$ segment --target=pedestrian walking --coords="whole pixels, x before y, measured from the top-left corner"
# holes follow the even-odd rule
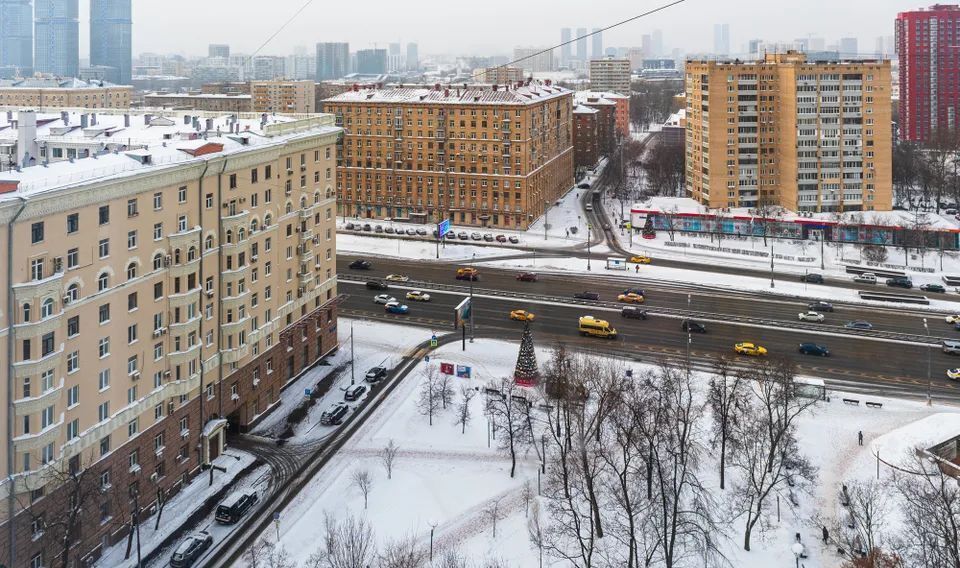
[[[824,526],[822,528],[822,533],[823,543],[826,544],[828,543],[829,535],[828,529]]]
[[[858,431],[858,444],[859,446],[863,446],[863,435],[862,431]]]
[[[635,272],[638,273],[639,271],[639,265],[637,265],[639,264],[635,265]]]

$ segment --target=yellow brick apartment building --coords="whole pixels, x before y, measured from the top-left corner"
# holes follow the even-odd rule
[[[324,101],[324,111],[335,115],[345,131],[338,153],[338,210],[341,215],[377,219],[391,218],[434,223],[444,219],[463,225],[525,229],[573,184],[572,91],[546,82],[508,85],[363,88],[359,86]]]
[[[892,152],[890,62],[869,60],[809,62],[803,53],[791,52],[767,55],[761,61],[686,61],[686,194],[711,208],[777,205],[793,211],[826,212],[889,210],[892,206]]]

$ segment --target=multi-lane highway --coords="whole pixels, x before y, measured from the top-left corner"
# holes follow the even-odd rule
[[[708,326],[708,334],[694,334],[690,358],[699,362],[719,354],[733,355],[733,343],[752,340],[768,348],[771,356],[794,357],[804,374],[823,378],[836,385],[923,397],[927,390],[927,360],[930,356],[933,398],[954,398],[960,394],[955,383],[945,378],[946,368],[960,366],[960,359],[941,353],[939,339],[959,336],[940,314],[917,310],[838,303],[822,325],[800,322],[797,314],[805,310],[808,301],[652,281],[630,276],[559,274],[541,274],[538,282],[516,281],[517,271],[480,267],[482,280],[474,283],[474,324],[479,331],[502,330],[505,337],[518,337],[523,324],[507,319],[510,309],[526,309],[537,314],[533,327],[539,342],[565,341],[586,348],[626,354],[640,359],[685,358],[687,334],[680,330],[681,319],[692,316]],[[378,292],[367,290],[363,283],[392,273],[408,275],[414,282],[390,285],[389,293],[411,306],[410,315],[388,317],[445,331],[451,329],[453,308],[469,291],[469,282],[455,281],[456,264],[385,259],[375,259],[372,271],[353,271],[346,268],[355,257],[340,255],[341,291],[349,297],[343,305],[346,314],[384,317],[383,308],[371,300]],[[615,296],[629,286],[644,288],[650,317],[647,321],[621,318]],[[610,320],[620,331],[621,338],[614,342],[578,337],[577,317],[590,314]],[[799,355],[797,346],[804,341],[826,345],[832,353],[829,359]],[[429,303],[403,301],[407,289],[423,289],[433,296]],[[842,326],[850,320],[867,320],[875,326],[873,332],[849,331]],[[587,290],[600,293],[600,302],[574,301],[573,293]],[[928,339],[921,319],[928,317],[931,335]]]

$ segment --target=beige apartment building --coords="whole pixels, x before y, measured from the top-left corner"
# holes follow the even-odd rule
[[[242,113],[253,112],[253,95],[236,94],[176,93],[149,93],[144,95],[143,102],[144,107],[156,109],[189,110],[230,113]]]
[[[688,195],[711,208],[778,205],[792,211],[827,212],[890,210],[892,205],[890,61],[860,60],[824,62],[808,62],[802,52],[768,54],[760,61],[686,61],[686,187]]]
[[[517,83],[524,80],[524,76],[523,69],[519,67],[497,66],[499,67],[487,67],[474,72],[474,78],[478,83],[497,84]]]
[[[39,110],[61,108],[117,109],[130,109],[133,90],[132,86],[123,86],[97,81],[88,82],[77,79],[27,78],[29,79],[0,80],[0,107],[30,108]]]
[[[447,218],[454,224],[524,229],[543,213],[545,208],[573,186],[572,91],[547,83],[532,82],[521,86],[474,86],[390,87],[382,89],[356,88],[323,101],[325,112],[335,114],[345,133],[338,151],[338,210],[342,215],[377,219],[392,218],[434,223]]]
[[[607,58],[590,60],[589,78],[591,91],[597,92],[608,91],[622,95],[630,96],[631,91],[631,64],[629,59],[620,59]]]
[[[316,90],[314,81],[301,81],[273,80],[271,81],[252,81],[250,88],[254,112],[281,113],[315,113]]]
[[[60,565],[63,533],[53,521],[78,510],[70,565],[90,565],[102,548],[124,538],[135,494],[143,511],[153,508],[159,490],[172,495],[223,452],[226,428],[246,429],[278,403],[281,387],[337,346],[335,211],[336,126],[333,116],[275,117],[221,115],[198,121],[194,116],[172,113],[167,116],[103,114],[96,121],[130,142],[126,148],[0,173],[0,275],[3,390],[0,395],[10,415],[2,424],[7,451],[0,453],[2,509],[2,562],[16,567]],[[44,124],[47,141],[84,121],[75,112],[68,117],[16,113],[17,153],[38,155],[36,124]],[[83,495],[75,499],[68,494],[82,483]],[[12,509],[14,542],[9,539]]]

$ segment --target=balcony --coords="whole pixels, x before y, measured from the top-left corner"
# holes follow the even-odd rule
[[[236,319],[231,322],[222,321],[220,325],[220,329],[223,335],[230,335],[244,330],[249,327],[250,316],[246,316]]]
[[[231,231],[235,234],[237,233],[238,229],[243,228],[247,230],[249,226],[249,210],[244,210],[239,213],[232,215],[222,217],[222,224],[224,232]]]
[[[175,366],[187,363],[195,359],[199,356],[201,348],[201,343],[198,341],[195,345],[183,351],[172,352],[167,355],[167,360],[171,366]]]
[[[59,349],[42,358],[18,362],[13,364],[15,377],[21,379],[25,377],[37,376],[47,371],[55,370],[62,362],[64,350],[63,344],[60,344]]]
[[[249,355],[250,351],[249,343],[241,347],[234,349],[226,349],[221,351],[221,359],[222,363],[227,364],[238,362]]]
[[[300,286],[306,287],[313,282],[315,277],[313,271],[308,269],[307,271],[298,273],[298,280]]]
[[[43,297],[52,296],[59,299],[62,295],[62,286],[63,272],[58,272],[46,278],[13,285],[14,295],[17,304],[21,303],[25,300],[30,300]]]
[[[241,305],[245,304],[249,300],[250,294],[250,290],[245,290],[244,292],[235,296],[222,298],[222,309],[226,310],[229,309],[237,309]]]
[[[36,322],[29,322],[14,325],[14,331],[16,340],[39,338],[46,334],[60,329],[63,311]]]
[[[193,260],[180,264],[170,266],[168,270],[171,277],[184,277],[199,270],[199,266],[201,258],[201,254],[196,254]]]
[[[14,401],[14,412],[16,416],[22,416],[37,413],[43,409],[58,403],[62,397],[63,389],[65,383],[62,377],[57,386],[38,396],[19,399]]]
[[[178,249],[178,248],[184,251],[188,250],[190,246],[200,247],[200,237],[201,229],[199,226],[192,229],[172,234],[168,236],[168,244],[171,250]]]
[[[26,434],[14,438],[15,451],[22,453],[28,451],[37,451],[51,443],[55,444],[61,437],[61,432],[64,421],[64,417],[62,412],[59,417],[59,421],[34,434]]]
[[[178,307],[183,308],[191,304],[201,302],[200,296],[201,289],[198,285],[198,287],[179,294],[172,294],[168,295],[169,306],[171,310]]]

